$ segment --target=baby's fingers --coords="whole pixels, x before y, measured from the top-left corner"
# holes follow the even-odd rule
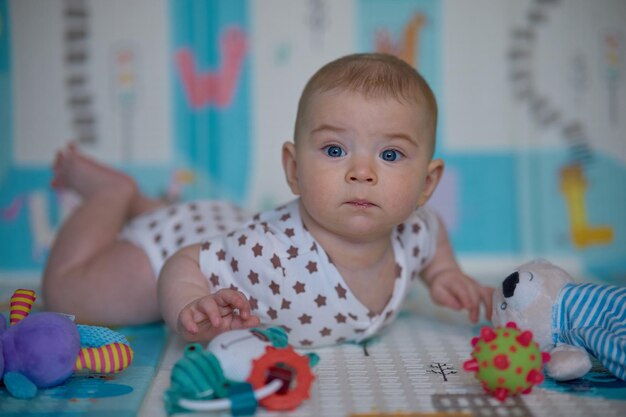
[[[470,322],[474,323],[478,322],[480,313],[480,295],[477,290],[474,286],[469,286],[466,290],[463,295],[463,301],[464,307],[468,310],[468,314]]]
[[[205,329],[208,327],[218,327],[222,321],[217,304],[211,297],[205,297],[191,303],[183,309],[179,315],[179,325],[184,330],[192,335],[198,335],[201,329]]]
[[[480,310],[479,295],[476,289],[473,285],[467,285],[463,286],[455,286],[451,288],[451,292],[453,292],[453,295],[462,308],[468,311],[469,320],[473,323],[477,322],[479,316]]]
[[[198,334],[198,327],[193,317],[193,313],[191,308],[186,308],[179,314],[179,327],[183,327],[181,329],[193,335]]]
[[[256,316],[251,316],[245,320],[240,316],[233,316],[230,326],[230,330],[245,329],[255,327],[260,325],[260,319]]]
[[[216,300],[219,305],[221,314],[223,315],[232,314],[232,310],[237,309],[241,318],[245,320],[251,317],[251,310],[249,302],[245,295],[241,292],[229,289],[224,289],[216,293]]]
[[[432,288],[432,297],[438,304],[457,310],[461,309],[462,305],[458,298],[450,289],[443,286],[437,286]]]
[[[479,318],[480,311],[480,307],[479,305],[475,305],[468,308],[468,313],[469,319],[471,323],[477,323]]]
[[[482,302],[485,307],[485,313],[487,320],[491,321],[493,308],[493,298],[494,288],[483,286],[480,290],[480,297]]]
[[[196,308],[192,310],[193,318],[196,323],[200,323],[204,322],[208,320],[212,327],[219,327],[222,323],[222,315],[220,311],[220,307],[216,301],[213,297],[205,297],[200,300],[196,303]]]

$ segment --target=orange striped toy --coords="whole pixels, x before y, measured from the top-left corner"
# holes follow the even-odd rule
[[[132,361],[134,354],[133,350],[127,344],[116,342],[99,347],[85,347],[80,350],[74,369],[78,371],[87,369],[92,371],[106,373],[117,373],[129,367]]]
[[[16,324],[28,316],[31,310],[36,298],[35,292],[31,290],[23,289],[17,289],[14,293],[10,301],[10,325]]]

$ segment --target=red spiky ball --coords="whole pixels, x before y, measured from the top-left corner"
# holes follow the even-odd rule
[[[484,326],[480,332],[480,336],[472,339],[472,358],[464,363],[464,370],[475,372],[475,376],[481,383],[486,392],[495,396],[499,401],[504,401],[508,396],[529,393],[534,385],[540,385],[543,381],[543,365],[551,358],[547,352],[541,352],[530,331],[521,331],[514,322],[510,322],[504,327],[491,328]]]

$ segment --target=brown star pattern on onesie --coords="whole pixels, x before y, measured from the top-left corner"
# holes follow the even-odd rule
[[[317,272],[317,263],[310,260],[306,267],[310,274]]]
[[[338,324],[345,323],[347,318],[343,314],[339,313],[336,316],[335,314],[335,319]]]
[[[213,286],[214,287],[218,287],[219,285],[219,276],[215,274],[211,274],[209,280]]]
[[[319,331],[320,335],[323,337],[327,337],[331,335],[332,331],[332,330],[327,327],[325,327]]]
[[[326,305],[326,297],[320,294],[319,294],[315,300],[314,301],[316,304],[318,308]]]
[[[299,281],[297,281],[293,286],[294,291],[298,294],[305,292],[305,283],[303,283]]]
[[[273,295],[276,295],[280,293],[280,288],[279,284],[278,284],[272,280],[269,286],[269,287],[271,290]]]
[[[248,273],[248,278],[250,282],[252,285],[256,285],[259,284],[259,277],[258,273],[257,273],[252,270],[251,269],[249,275]]]
[[[336,292],[338,297],[344,299],[346,299],[347,290],[340,285],[342,284],[337,284],[335,287]]]
[[[249,298],[249,302],[251,310],[258,310],[258,300],[255,298],[251,296]]]
[[[303,325],[307,324],[311,324],[311,322],[312,316],[309,315],[305,313],[306,314],[303,314],[299,317],[298,318],[301,324]]]
[[[379,313],[375,313],[357,300],[341,277],[325,251],[320,249],[299,219],[297,200],[280,209],[261,213],[252,220],[236,229],[229,228],[230,232],[209,239],[201,245],[200,262],[202,270],[207,276],[213,291],[222,288],[235,288],[247,295],[251,308],[260,318],[263,325],[278,325],[289,330],[291,343],[301,347],[357,340],[372,336],[377,330],[392,320],[399,308],[407,286],[404,282],[414,278],[421,269],[421,265],[432,256],[429,252],[434,245],[427,226],[421,217],[413,216],[410,222],[398,225],[394,230],[393,241],[396,258],[393,273],[395,278],[394,291],[387,306]],[[186,228],[184,222],[180,232]]]
[[[298,255],[298,248],[292,245],[287,251],[288,255],[288,259],[292,259],[297,257]]]
[[[263,248],[258,242],[253,248],[252,246],[252,251],[254,255],[254,257],[257,257],[262,256],[263,252]]]

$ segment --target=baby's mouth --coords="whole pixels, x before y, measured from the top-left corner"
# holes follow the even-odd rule
[[[348,204],[358,208],[367,208],[373,207],[377,206],[373,203],[367,200],[361,199],[355,199],[357,200],[352,200],[347,203]]]

